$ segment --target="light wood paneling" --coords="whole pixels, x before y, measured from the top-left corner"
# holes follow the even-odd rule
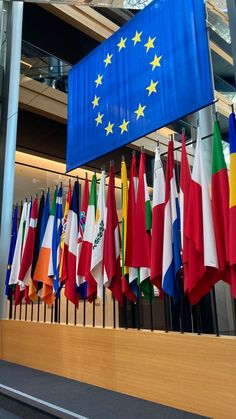
[[[168,333],[131,330],[109,329],[76,326],[56,325],[5,320],[0,322],[1,340],[1,357],[6,360],[78,380],[167,405],[190,411],[218,419],[236,419],[236,337],[218,337],[204,335],[200,336],[189,334]]]

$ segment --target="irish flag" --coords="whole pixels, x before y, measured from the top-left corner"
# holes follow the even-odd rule
[[[202,153],[201,136],[198,128],[198,135],[196,147],[195,156],[190,186],[188,213],[186,219],[186,234],[188,238],[188,296],[191,304],[195,304],[207,293],[211,290],[212,286],[216,281],[218,276],[218,264],[215,237],[213,222],[212,206],[210,198],[209,186],[205,169],[205,163],[203,159]]]
[[[152,284],[158,288],[160,295],[162,290],[162,270],[163,248],[164,224],[165,197],[165,180],[163,168],[160,156],[160,151],[158,146],[155,153],[154,170],[153,195],[153,204],[152,227],[152,234],[151,257],[151,280]]]
[[[93,301],[97,294],[97,284],[95,280],[91,274],[91,264],[92,250],[93,240],[95,225],[96,207],[97,195],[97,179],[94,173],[92,180],[88,209],[87,212],[85,228],[83,238],[80,254],[79,262],[78,267],[78,279],[80,284],[85,279],[87,283],[87,298],[89,302]]]
[[[34,274],[34,281],[38,281],[43,283],[41,299],[48,305],[51,307],[55,299],[55,295],[53,293],[53,280],[51,276],[53,271],[52,254],[52,247],[53,233],[55,213],[56,208],[57,192],[57,187],[54,194],[53,202],[46,228],[42,244],[40,251],[38,260]]]
[[[212,168],[212,203],[213,219],[217,252],[219,271],[219,279],[224,280],[230,284],[229,250],[229,187],[228,174],[223,151],[219,122],[215,120],[214,127],[213,149]]]

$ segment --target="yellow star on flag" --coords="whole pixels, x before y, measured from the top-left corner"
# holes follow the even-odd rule
[[[109,54],[108,52],[106,59],[104,60],[105,64],[105,66],[106,68],[108,64],[111,64],[111,59],[113,55],[114,54]]]
[[[121,49],[126,47],[125,43],[127,39],[128,38],[123,39],[125,38],[121,37],[120,42],[116,45],[119,47],[119,51],[120,53]]]
[[[96,119],[95,117],[96,125],[97,126],[100,124],[102,124],[102,119],[104,115],[105,114],[100,114],[100,113],[99,111]]]
[[[139,119],[140,116],[143,116],[144,118],[144,109],[146,108],[146,104],[145,106],[142,106],[139,102],[139,106],[138,109],[133,112],[137,114],[137,118],[135,119]]]
[[[93,109],[97,106],[99,105],[99,101],[100,97],[97,97],[95,94],[93,101],[91,102],[93,105]]]
[[[161,66],[160,61],[162,57],[162,56],[157,57],[156,53],[152,62],[150,62],[150,65],[152,65],[152,72],[156,67],[160,67]]]
[[[156,85],[158,84],[158,80],[157,82],[153,82],[153,81],[152,79],[150,85],[145,89],[149,91],[148,97],[149,96],[154,92],[156,92]]]
[[[111,133],[113,133],[113,129],[114,123],[112,125],[110,122],[109,120],[107,127],[105,127],[106,133],[107,131],[106,136],[110,134]]]
[[[141,42],[141,36],[142,32],[143,31],[139,32],[136,31],[135,35],[132,39],[134,42],[134,46],[138,43],[136,42]]]
[[[98,74],[98,76],[96,80],[95,79],[96,87],[97,89],[98,85],[102,85],[102,81],[103,75]]]
[[[148,42],[144,45],[146,48],[146,53],[148,52],[150,48],[154,48],[154,42],[156,38],[157,37],[151,38],[149,35]]]
[[[122,135],[124,131],[128,132],[128,127],[127,127],[130,121],[125,121],[125,119],[123,119],[123,123],[118,127],[121,129],[121,133]]]

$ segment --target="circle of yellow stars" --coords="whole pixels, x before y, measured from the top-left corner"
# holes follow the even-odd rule
[[[153,78],[150,80],[150,84],[146,88],[148,95],[148,97],[153,94],[157,93],[157,87],[159,82]],[[147,53],[151,52],[155,47],[156,37],[148,36],[147,42],[143,45]],[[153,59],[149,63],[152,68],[152,73],[157,67],[161,67],[161,63],[162,55],[158,56],[155,52]],[[145,110],[147,105],[139,103],[136,110],[134,112],[136,116],[136,120],[145,116]],[[143,40],[143,31],[136,31],[131,41],[133,42],[133,47],[145,40]],[[122,122],[119,126],[120,134],[128,133],[128,126],[130,123],[130,121],[123,118]],[[122,50],[126,48],[126,44],[129,39],[121,37],[117,45],[118,53],[122,53]],[[107,126],[103,128],[107,136],[113,133],[113,128],[115,124],[109,120]],[[106,69],[112,63],[113,54],[107,53],[107,54],[103,61]],[[103,83],[103,74],[99,73],[94,81],[97,90]],[[100,114],[99,110],[95,119],[96,127],[103,124],[103,120],[104,114]],[[99,106],[100,97],[95,94],[93,99],[91,103],[94,109]]]

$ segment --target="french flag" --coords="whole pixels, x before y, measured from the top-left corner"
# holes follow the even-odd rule
[[[163,261],[162,274],[162,287],[165,293],[172,297],[175,303],[179,301],[179,290],[178,273],[181,267],[180,242],[180,219],[178,197],[175,177],[174,160],[174,145],[172,140],[170,140],[168,148],[168,156],[166,170],[166,179],[165,202],[164,225]]]

